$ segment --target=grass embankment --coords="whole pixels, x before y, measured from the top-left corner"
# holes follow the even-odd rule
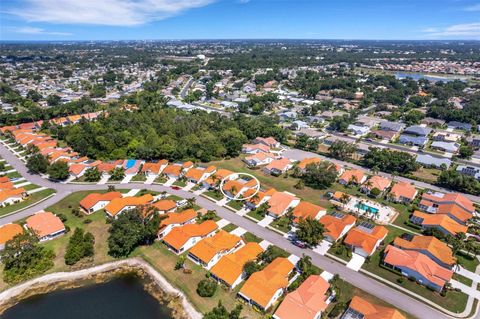
[[[24,200],[18,203],[7,206],[0,208],[0,216],[2,216],[13,212],[19,210],[36,203],[48,196],[55,193],[56,192],[52,189],[45,189],[30,195]]]

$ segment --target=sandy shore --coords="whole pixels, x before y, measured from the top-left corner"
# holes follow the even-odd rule
[[[0,313],[17,302],[29,295],[29,291],[33,288],[43,287],[43,286],[75,281],[84,279],[92,276],[117,270],[123,268],[137,268],[146,272],[149,276],[162,291],[168,294],[178,297],[185,313],[190,319],[201,319],[203,316],[192,306],[183,293],[173,286],[149,264],[143,260],[138,258],[129,259],[113,262],[89,268],[71,272],[58,272],[42,276],[10,288],[0,293]]]

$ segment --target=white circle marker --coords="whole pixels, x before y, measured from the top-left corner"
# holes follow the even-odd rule
[[[233,173],[228,175],[221,180],[219,187],[222,194],[226,197],[231,200],[235,200],[240,201],[247,200],[253,197],[259,192],[260,188],[260,183],[258,179],[254,176],[252,174],[246,173],[240,172],[242,173]],[[238,178],[238,176],[242,175],[250,177],[256,181],[256,185],[253,189],[255,190],[253,194],[247,197],[238,198],[234,197],[232,197],[226,194],[223,189],[223,184],[224,186],[225,182],[230,180],[229,177],[231,176],[234,175]]]

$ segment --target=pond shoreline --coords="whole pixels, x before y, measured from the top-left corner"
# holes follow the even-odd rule
[[[149,293],[172,311],[172,316],[176,319],[200,319],[203,317],[191,304],[183,293],[173,286],[147,262],[139,258],[131,258],[125,260],[117,261],[75,271],[69,272],[59,272],[45,275],[28,281],[12,287],[0,293],[0,315],[9,308],[15,305],[26,298],[36,295],[43,294],[58,290],[75,288],[83,286],[89,281],[96,283],[106,282],[119,276],[133,273],[141,277],[150,279],[144,286]]]

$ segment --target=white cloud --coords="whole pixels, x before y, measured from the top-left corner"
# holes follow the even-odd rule
[[[22,0],[22,4],[13,9],[9,10],[9,13],[19,16],[30,22],[40,22],[70,24],[87,24],[120,26],[128,26],[139,25],[151,21],[164,19],[175,15],[189,9],[205,6],[217,0]]]
[[[33,35],[50,35],[63,36],[67,36],[72,35],[71,33],[63,32],[48,31],[41,28],[33,27],[11,27],[9,28],[12,32],[17,33]]]
[[[463,9],[466,11],[480,11],[480,4],[474,4],[476,5],[469,6]]]
[[[444,38],[451,39],[455,38],[462,39],[480,39],[480,22],[476,23],[471,23],[451,25],[451,26],[440,28],[441,27],[435,28],[429,28],[422,30],[426,35],[432,38]]]

